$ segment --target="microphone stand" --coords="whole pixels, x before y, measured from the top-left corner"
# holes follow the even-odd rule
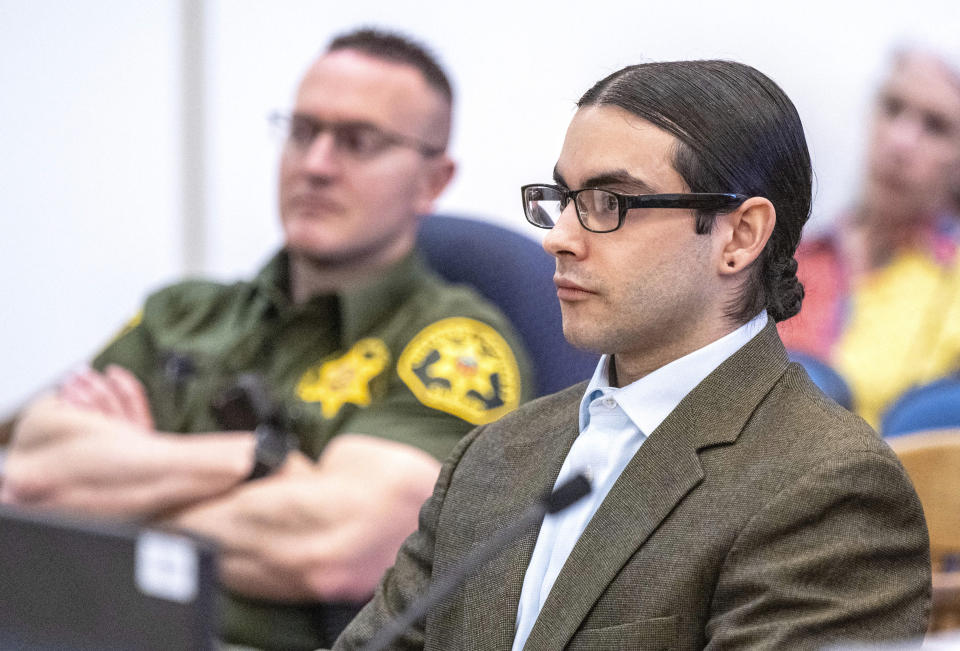
[[[392,620],[364,647],[362,651],[383,651],[400,635],[420,620],[438,603],[462,583],[466,577],[490,559],[546,514],[554,514],[567,508],[588,494],[591,489],[589,482],[583,474],[578,474],[527,508],[518,520],[499,532],[486,543],[467,556],[461,565],[445,575],[431,585],[426,593],[417,599],[398,617]]]

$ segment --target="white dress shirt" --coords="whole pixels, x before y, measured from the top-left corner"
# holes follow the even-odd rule
[[[580,501],[562,512],[544,518],[524,579],[517,615],[513,651],[521,651],[557,577],[570,553],[596,511],[628,463],[646,439],[675,408],[684,397],[724,361],[762,330],[768,320],[765,310],[747,323],[725,336],[662,367],[625,387],[615,388],[609,384],[610,355],[603,355],[582,399],[579,414],[579,435],[574,442],[560,470],[555,487],[582,471],[590,481],[593,491]]]

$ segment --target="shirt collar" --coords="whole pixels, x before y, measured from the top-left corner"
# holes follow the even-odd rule
[[[411,253],[393,266],[385,270],[369,283],[350,287],[335,294],[339,308],[341,341],[346,344],[353,342],[365,335],[386,315],[392,313],[396,307],[404,301],[414,289],[431,278],[431,273],[418,254]],[[254,280],[256,289],[268,302],[280,311],[299,309],[290,299],[289,261],[287,251],[281,250],[267,263]],[[330,295],[312,299],[301,307],[309,310],[312,303],[316,302],[328,309]]]
[[[602,355],[581,402],[579,416],[580,432],[589,424],[589,404],[600,395],[612,396],[631,420],[648,437],[676,407],[684,397],[711,373],[763,329],[768,320],[767,313],[763,311],[751,320],[730,333],[703,347],[667,364],[625,387],[615,388],[609,385],[609,366],[613,358],[606,354]]]
[[[347,290],[338,293],[341,308],[343,336],[349,341],[354,341],[370,331],[384,317],[393,313],[396,307],[403,303],[417,286],[421,285],[430,275],[426,264],[414,253],[404,258],[393,267],[382,272],[374,281],[364,285],[351,287]]]

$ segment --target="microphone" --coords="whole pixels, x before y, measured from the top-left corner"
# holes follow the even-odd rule
[[[579,473],[562,484],[555,490],[551,493],[546,494],[541,500],[544,505],[547,514],[554,514],[564,510],[578,501],[590,493],[591,489],[589,481],[584,474]]]
[[[581,473],[559,485],[553,492],[548,492],[524,511],[518,520],[501,531],[472,553],[456,568],[430,585],[426,593],[418,598],[398,617],[392,620],[364,647],[362,651],[383,651],[401,634],[420,620],[440,601],[447,596],[473,572],[517,538],[530,526],[547,514],[555,514],[566,509],[591,492],[589,480]]]

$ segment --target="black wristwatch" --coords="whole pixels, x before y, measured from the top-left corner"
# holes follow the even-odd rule
[[[254,464],[251,472],[245,481],[250,481],[262,478],[275,472],[284,462],[290,451],[298,447],[298,442],[295,436],[284,428],[275,426],[270,424],[262,423],[254,430],[256,441],[254,453]]]

